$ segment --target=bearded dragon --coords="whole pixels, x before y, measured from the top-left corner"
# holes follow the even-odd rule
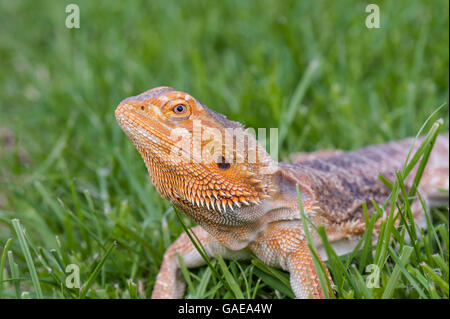
[[[198,224],[193,230],[211,259],[217,254],[227,259],[247,259],[255,256],[268,265],[279,267],[290,273],[290,283],[296,298],[320,298],[324,297],[304,232],[297,196],[296,187],[300,188],[305,215],[316,225],[324,225],[329,239],[340,253],[348,252],[354,247],[351,238],[362,235],[365,227],[362,205],[366,201],[370,211],[371,199],[382,204],[391,191],[377,178],[378,173],[394,180],[396,170],[400,170],[412,143],[412,138],[364,148],[354,151],[324,151],[308,154],[302,153],[294,155],[290,163],[275,161],[243,126],[210,109],[191,95],[166,87],[158,87],[121,101],[115,112],[118,123],[142,156],[153,184],[162,197]],[[186,284],[180,279],[179,255],[188,268],[205,265],[204,259],[184,232],[165,252],[151,298],[183,298]],[[421,194],[431,200],[444,196],[436,190],[449,188],[449,142],[448,134],[438,137],[420,185]],[[414,210],[414,216],[417,221],[423,220],[424,211],[418,205]],[[321,241],[317,234],[312,233],[315,245],[320,249]],[[406,184],[410,186],[412,181],[407,179]]]

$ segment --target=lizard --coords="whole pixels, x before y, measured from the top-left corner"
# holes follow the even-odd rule
[[[226,259],[240,260],[256,257],[266,264],[289,272],[291,286],[296,298],[325,298],[305,235],[297,195],[297,185],[301,192],[301,199],[305,214],[315,225],[324,225],[329,240],[342,254],[353,249],[352,239],[363,234],[365,226],[362,204],[366,202],[370,210],[371,200],[381,204],[391,192],[379,179],[377,174],[393,179],[396,170],[400,170],[412,143],[412,138],[375,145],[352,151],[328,150],[309,154],[301,153],[291,156],[292,162],[278,162],[269,155],[256,139],[242,124],[229,120],[223,115],[214,111],[189,94],[162,86],[125,99],[116,108],[115,115],[119,125],[142,156],[154,187],[164,199],[198,224],[192,230],[203,245],[209,257],[214,258],[217,254]],[[184,232],[166,251],[152,293],[152,298],[183,298],[186,284],[181,280],[179,256],[188,268],[205,265],[204,259]],[[448,194],[436,190],[449,188],[449,139],[447,134],[438,136],[420,184],[421,194],[431,202],[435,199],[448,200]],[[424,220],[424,212],[419,205],[413,210],[416,221]],[[314,245],[320,248],[321,242],[317,234],[312,232]],[[406,178],[405,182],[409,188],[413,180]]]

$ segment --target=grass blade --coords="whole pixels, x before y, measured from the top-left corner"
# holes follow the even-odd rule
[[[179,254],[177,252],[178,265],[179,263],[180,268],[187,285],[188,291],[192,293],[194,290],[194,286],[192,282],[190,274],[183,260]]]
[[[19,272],[18,265],[15,263],[12,251],[7,251],[8,256],[8,260],[10,268],[11,273],[11,277],[10,281],[13,281],[13,285],[17,299],[20,299],[21,297],[20,285]]]
[[[443,280],[440,276],[438,276],[428,264],[424,263],[423,263],[420,265],[422,268],[437,285],[443,289],[447,296],[449,293],[449,284]]]
[[[29,271],[35,291],[37,299],[38,298],[42,300],[43,296],[39,280],[33,260],[31,256],[29,248],[24,236],[23,230],[18,219],[12,219],[12,223],[17,236],[23,253],[24,254]]]
[[[81,298],[85,297],[93,283],[100,271],[107,258],[117,244],[117,242],[113,240],[107,248],[105,253],[90,275],[87,281],[81,288],[79,298]]]
[[[3,293],[3,275],[5,271],[4,269],[6,258],[7,252],[12,241],[12,238],[9,238],[6,242],[1,256],[0,263],[0,299],[2,299]]]
[[[316,250],[307,224],[308,222],[314,227],[313,223],[306,217],[302,203],[300,189],[298,185],[296,185],[297,193],[297,198],[300,210],[301,217],[305,235],[307,239],[308,244],[313,260],[314,264],[321,286],[325,298],[330,298],[330,294],[334,298],[333,292],[329,278],[320,259],[319,258]]]
[[[397,263],[386,286],[382,296],[383,299],[390,298],[392,297],[395,287],[401,272],[401,268],[400,267],[405,265],[409,259],[410,256],[413,250],[413,248],[409,246],[404,246],[398,262]]]
[[[307,89],[309,86],[315,73],[319,66],[319,60],[312,60],[308,66],[302,78],[297,86],[286,110],[281,112],[280,125],[278,126],[280,129],[279,141],[279,145],[282,145],[286,137],[290,127],[292,123],[295,118],[296,113],[300,106]]]
[[[217,259],[225,279],[227,281],[228,285],[236,298],[240,299],[244,299],[244,296],[239,286],[229,270],[223,259],[220,255],[216,255],[216,259]]]
[[[256,275],[267,285],[273,289],[279,291],[287,296],[291,298],[295,298],[295,296],[290,287],[291,286],[288,287],[280,282],[277,278],[258,268],[254,269]]]

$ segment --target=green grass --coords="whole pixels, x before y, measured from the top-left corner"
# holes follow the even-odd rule
[[[212,108],[250,127],[278,127],[280,131],[280,159],[295,151],[310,151],[326,148],[354,149],[366,145],[415,135],[432,112],[449,99],[449,40],[448,1],[379,1],[382,28],[369,30],[364,26],[366,1],[197,1],[154,1],[125,6],[120,1],[0,1],[0,231],[0,298],[80,298],[144,298],[150,296],[164,251],[183,231],[183,226],[170,205],[162,200],[151,184],[141,158],[114,120],[114,109],[121,99],[159,85],[168,85],[190,93]],[[433,210],[428,229],[413,242],[403,240],[411,227],[408,217],[409,205],[402,187],[402,172],[396,181],[391,181],[402,222],[398,228],[386,223],[382,240],[372,246],[367,235],[356,253],[341,257],[332,256],[327,263],[334,279],[337,298],[448,298],[448,206]],[[211,260],[211,266],[182,272],[189,278],[186,297],[207,298],[279,298],[292,297],[285,272],[265,266],[255,260],[246,262]],[[65,29],[65,5],[78,3],[81,11],[81,29]],[[80,266],[81,289],[67,288],[65,269],[70,263]],[[380,265],[380,288],[367,288],[367,264]],[[441,132],[448,131],[448,109],[446,105],[436,116],[445,119]],[[378,217],[379,211],[366,216],[369,226]],[[183,217],[182,222],[191,227],[193,222]]]

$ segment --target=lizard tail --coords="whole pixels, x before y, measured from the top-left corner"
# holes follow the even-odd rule
[[[430,207],[443,205],[449,201],[449,134],[439,135],[434,146],[420,183],[420,190],[427,196]]]

